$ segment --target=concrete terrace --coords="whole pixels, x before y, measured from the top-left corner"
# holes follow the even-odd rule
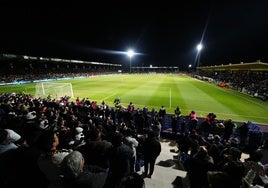
[[[160,140],[162,148],[161,154],[160,155],[157,159],[155,167],[154,173],[151,178],[146,178],[144,179],[145,183],[145,188],[184,188],[189,187],[189,183],[187,177],[187,172],[179,169],[181,169],[173,159],[173,156],[177,155],[177,153],[170,152],[171,148],[177,150],[176,142],[173,140],[163,139],[161,138]],[[243,162],[245,158],[249,158],[247,154],[243,153],[242,156],[242,160]],[[143,166],[140,171],[137,173],[142,174],[143,170]]]

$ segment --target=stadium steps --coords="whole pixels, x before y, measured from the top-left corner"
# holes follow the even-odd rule
[[[144,179],[146,188],[156,188],[160,187],[167,188],[185,188],[188,182],[187,179],[187,172],[182,170],[177,169],[175,163],[172,163],[173,159],[173,156],[177,154],[169,151],[172,149],[177,150],[177,147],[175,141],[170,140],[166,139],[160,139],[162,150],[158,158],[157,157],[154,173],[151,178],[146,178]],[[144,170],[144,165],[138,173],[141,174]]]

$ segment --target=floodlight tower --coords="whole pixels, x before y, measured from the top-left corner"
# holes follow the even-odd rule
[[[128,49],[127,55],[129,56],[130,62],[130,68],[129,73],[131,73],[131,59],[133,55],[134,57],[134,51],[130,49],[129,51]]]
[[[188,72],[191,72],[192,65],[190,63],[188,66]]]
[[[201,51],[203,47],[204,46],[200,43],[199,43],[196,48],[197,48],[197,54],[198,58],[197,63],[197,67],[199,67],[200,61]]]

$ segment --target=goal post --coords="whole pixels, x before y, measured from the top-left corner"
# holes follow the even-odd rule
[[[74,98],[74,95],[72,85],[71,83],[62,83],[44,82],[40,82],[36,84],[35,89],[35,97],[46,98],[50,95],[53,98],[58,99],[65,96],[70,96],[68,97]]]

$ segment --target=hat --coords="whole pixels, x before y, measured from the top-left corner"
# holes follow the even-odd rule
[[[22,138],[21,137],[18,133],[17,133],[11,129],[5,129],[8,133],[10,137],[11,140],[13,141],[17,141]]]
[[[218,142],[218,141],[222,140],[221,139],[219,135],[215,135],[214,137],[214,141]]]
[[[8,115],[15,116],[16,116],[16,114],[13,110],[12,112],[9,112]]]
[[[30,112],[28,112],[26,116],[27,121],[28,120],[32,120],[36,118],[36,112],[34,111]]]
[[[41,127],[39,128],[46,129],[49,125],[49,124],[48,120],[43,120],[41,121],[39,126]]]
[[[81,127],[77,127],[75,129],[77,134],[78,133],[82,133],[83,132],[83,128]]]
[[[209,134],[207,138],[209,140],[213,140],[214,138],[213,134]]]
[[[231,138],[230,141],[232,144],[238,145],[239,143],[239,139],[237,138]]]

